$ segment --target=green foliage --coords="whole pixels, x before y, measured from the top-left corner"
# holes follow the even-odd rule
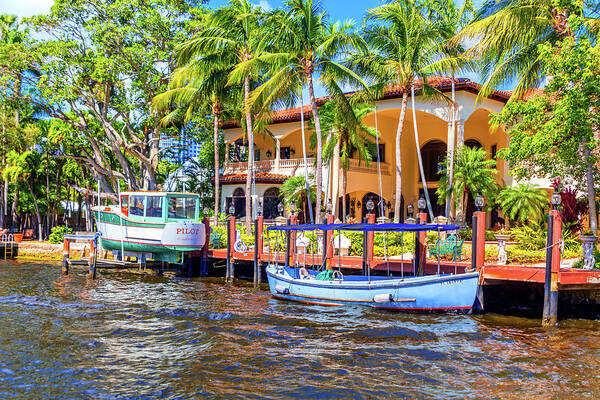
[[[506,187],[501,190],[498,197],[499,203],[505,216],[510,221],[516,221],[522,224],[533,223],[540,221],[549,204],[547,192],[543,189],[535,187],[530,184],[517,184],[519,185]]]
[[[57,244],[59,243],[63,243],[64,239],[65,231],[65,226],[63,225],[58,225],[54,227],[53,227],[49,236],[48,241],[51,243]],[[67,234],[72,234],[73,230],[69,227],[68,229],[67,227]]]
[[[546,261],[546,250],[529,250],[520,248],[516,246],[508,246],[506,249],[509,263],[540,263]],[[565,249],[564,253],[562,258],[567,259],[571,259],[581,255],[581,250],[571,249]]]
[[[463,215],[466,214],[467,199],[470,192],[474,199],[480,193],[486,198],[488,205],[493,203],[497,193],[498,187],[496,180],[497,171],[495,167],[496,163],[495,160],[489,158],[488,153],[484,150],[480,148],[472,148],[464,145],[456,154],[454,165],[454,176],[452,186],[449,186],[448,166],[449,160],[444,161],[445,168],[440,179],[437,191],[439,204],[443,204],[447,198],[453,195],[455,206],[459,206],[461,199],[463,207]]]

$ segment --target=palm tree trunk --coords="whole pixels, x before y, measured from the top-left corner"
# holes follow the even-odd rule
[[[450,219],[451,215],[451,205],[453,202],[452,189],[454,173],[454,158],[456,142],[456,128],[455,91],[455,76],[454,71],[452,71],[451,78],[451,97],[452,101],[451,110],[451,137],[449,143],[447,144],[448,150],[448,159],[447,164],[448,172],[448,195],[446,199],[445,216]]]
[[[11,210],[12,226],[14,227],[17,222],[17,205],[19,197],[19,193],[18,186],[17,184],[15,190],[13,197],[13,201],[12,203]]]
[[[251,111],[248,104],[250,93],[250,78],[247,76],[244,80],[244,94],[246,113],[246,125],[248,144],[248,162],[245,197],[246,205],[245,203],[246,213],[245,222],[246,232],[247,236],[251,234],[251,199],[252,181],[254,170],[254,154],[253,131]]]
[[[342,168],[342,197],[343,217],[343,222],[346,222],[346,197],[345,195],[347,187],[347,172],[346,168]]]
[[[407,91],[404,91],[402,95],[401,109],[397,128],[395,148],[396,156],[396,184],[395,193],[394,216],[394,222],[397,223],[400,221],[400,216],[403,210],[401,210],[402,188],[402,178],[401,155],[401,142],[407,106],[408,96]]]
[[[315,173],[316,183],[316,195],[315,218],[315,222],[320,223],[322,184],[322,142],[320,122],[315,95],[314,96],[313,78],[312,73],[308,73],[306,76],[312,111],[314,121],[317,140],[316,159],[316,169]]]
[[[38,226],[38,240],[43,240],[43,233],[42,222],[40,214],[37,200],[33,192],[31,184],[30,184],[28,180],[26,183],[33,200],[36,213],[36,217]]]
[[[44,237],[45,238],[49,236],[50,230],[50,191],[49,168],[49,155],[47,150],[46,152],[46,231]]]
[[[584,144],[584,154],[586,165],[586,181],[588,201],[590,230],[591,229],[597,236],[598,232],[598,219],[596,205],[596,198],[594,184],[593,169],[593,165],[590,159],[591,154],[591,150]]]
[[[220,180],[219,141],[218,142],[219,126],[218,127],[220,114],[218,109],[218,105],[215,103],[213,106],[214,130],[213,134],[214,150],[214,161],[215,185],[214,189],[215,191],[214,195],[215,199],[214,206],[214,212],[215,220],[216,222],[218,217],[220,196],[219,197]]]

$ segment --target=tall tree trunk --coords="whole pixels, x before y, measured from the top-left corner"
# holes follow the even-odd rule
[[[451,218],[451,205],[453,202],[452,189],[454,174],[454,158],[456,142],[456,127],[455,90],[455,76],[454,71],[452,71],[451,78],[451,98],[452,102],[451,109],[451,136],[448,145],[448,156],[447,166],[449,194],[446,199],[445,214],[446,218]]]
[[[4,189],[6,185],[6,182],[2,181],[0,181],[0,229],[3,229],[5,224],[4,217],[6,208],[6,204],[4,194]]]
[[[13,199],[11,208],[11,212],[12,226],[14,228],[17,223],[17,205],[19,197],[18,185],[15,185],[15,192],[13,195]]]
[[[317,107],[316,100],[314,93],[313,80],[312,72],[306,75],[309,94],[317,139],[316,160],[316,169],[315,173],[316,183],[316,191],[315,222],[320,223],[321,202],[322,192],[322,142],[320,120]]]
[[[401,109],[397,128],[395,148],[396,156],[396,182],[395,193],[394,216],[394,222],[397,223],[400,221],[400,217],[404,210],[401,209],[402,189],[402,178],[401,155],[401,142],[407,107],[408,93],[405,89],[402,95]]]
[[[596,205],[596,197],[595,193],[593,171],[594,167],[590,159],[591,157],[591,151],[584,142],[584,155],[586,163],[586,181],[588,201],[589,213],[590,228],[597,236],[598,232],[598,219]]]
[[[50,188],[49,171],[50,167],[49,162],[49,155],[47,150],[46,152],[46,230],[44,235],[44,239],[45,238],[49,236],[50,228],[50,192]]]
[[[244,106],[246,110],[245,114],[246,120],[246,126],[248,142],[248,154],[246,188],[245,198],[246,200],[246,216],[245,223],[247,236],[251,234],[251,194],[254,171],[254,152],[253,131],[251,110],[248,104],[250,93],[250,78],[247,76],[244,80],[244,94],[245,104]]]
[[[26,183],[33,200],[36,213],[36,216],[38,228],[38,240],[43,240],[43,233],[42,220],[40,214],[37,200],[33,192],[32,186],[31,185],[29,181],[26,182]]]
[[[213,134],[214,154],[214,169],[215,177],[214,196],[215,200],[214,205],[214,209],[215,221],[217,221],[218,214],[219,210],[220,198],[219,194],[220,182],[220,176],[219,143],[219,124],[220,112],[219,105],[215,103],[213,106],[214,130]]]

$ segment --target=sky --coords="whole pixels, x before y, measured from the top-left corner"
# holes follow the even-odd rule
[[[344,20],[353,20],[357,25],[361,24],[365,16],[367,9],[375,7],[383,3],[383,0],[321,0],[321,6],[327,10],[331,21]],[[55,0],[0,0],[0,14],[12,14],[22,17],[29,17],[38,14],[47,13]],[[260,6],[265,10],[269,10],[273,8],[283,8],[286,0],[254,0],[255,4]],[[229,0],[209,0],[208,7],[215,8],[223,6],[227,4]],[[466,74],[462,77],[470,78],[473,81],[480,83],[482,79],[476,74]],[[324,88],[319,85],[315,89],[317,97],[326,95]],[[511,89],[511,83],[500,88],[501,90]],[[483,0],[475,0],[476,7],[481,4]],[[307,98],[306,91],[305,92],[305,98]]]

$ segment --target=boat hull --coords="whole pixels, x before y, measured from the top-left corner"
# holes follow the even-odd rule
[[[102,212],[96,213],[96,222],[98,230],[101,234],[100,244],[103,249],[117,251],[122,251],[133,253],[142,253],[152,259],[170,262],[177,262],[180,258],[181,253],[198,250],[203,247],[205,240],[205,226],[201,223],[187,221],[162,223],[133,221],[123,218],[113,212]]]
[[[313,278],[303,279],[298,278],[294,270],[269,266],[266,270],[272,295],[277,298],[281,299],[328,306],[338,306],[346,304],[362,305],[380,309],[387,309],[408,312],[458,312],[467,313],[471,311],[476,298],[478,283],[478,272],[453,275],[411,277],[402,279],[374,277],[369,281],[364,277],[346,277],[342,280],[322,281]]]

